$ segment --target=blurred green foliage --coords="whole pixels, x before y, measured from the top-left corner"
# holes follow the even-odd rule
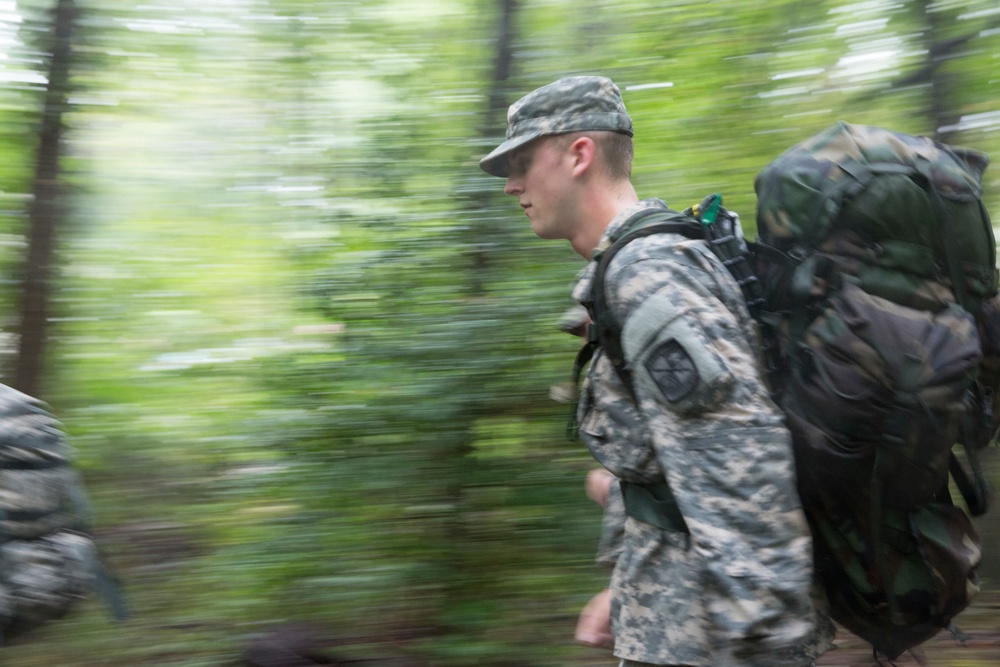
[[[606,579],[592,562],[600,517],[581,489],[590,457],[563,435],[568,408],[549,399],[549,386],[567,380],[577,342],[554,328],[580,262],[568,247],[537,241],[515,206],[475,164],[505,128],[483,128],[501,3],[485,0],[344,0],[207,0],[152,4],[81,0],[65,169],[72,188],[72,224],[61,232],[55,337],[46,395],[74,438],[109,558],[124,580],[136,615],[127,625],[113,626],[96,603],[4,653],[16,665],[215,665],[231,663],[248,640],[270,626],[291,621],[315,623],[359,656],[410,654],[433,665],[610,665],[608,654],[571,645],[574,616]],[[753,236],[753,175],[783,149],[840,119],[927,134],[939,129],[935,108],[954,120],[947,139],[1000,155],[997,61],[1000,56],[1000,18],[992,2],[713,1],[695,2],[526,0],[516,3],[514,61],[509,100],[565,74],[601,72],[618,81],[637,128],[636,184],[642,196],[663,196],[678,208],[720,191]],[[16,285],[45,57],[39,46],[50,2],[27,0],[0,6],[0,36],[8,55],[0,74],[0,205],[1,331],[17,327]],[[951,88],[943,102],[927,82],[906,82],[931,63]],[[987,202],[998,204],[1000,174],[987,172]],[[950,52],[941,43],[973,35]]]

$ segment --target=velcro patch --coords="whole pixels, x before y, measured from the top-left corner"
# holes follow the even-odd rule
[[[691,356],[676,339],[671,338],[659,346],[646,360],[645,365],[647,372],[669,402],[674,403],[681,401],[695,390],[699,383],[699,375],[698,370]]]

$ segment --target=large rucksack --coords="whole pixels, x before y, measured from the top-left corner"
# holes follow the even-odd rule
[[[100,561],[88,527],[88,511],[81,480],[71,466],[71,449],[60,426],[43,402],[0,384],[0,644],[52,620],[63,616],[90,591],[96,588],[106,600],[117,618],[125,618],[125,610],[116,584]]]
[[[887,130],[840,123],[781,154],[756,179],[758,239],[754,247],[756,273],[765,294],[759,316],[763,325],[772,389],[793,435],[800,494],[813,531],[818,575],[829,597],[832,617],[892,659],[949,626],[978,590],[976,572],[981,556],[980,541],[965,511],[951,503],[949,470],[974,516],[986,512],[990,489],[978,466],[978,452],[994,434],[993,400],[997,382],[997,299],[996,248],[992,226],[981,200],[980,176],[988,161],[982,154]],[[952,448],[961,443],[974,472],[970,478]]]
[[[778,157],[757,176],[759,238],[752,245],[743,241],[737,217],[720,206],[717,194],[682,212],[646,209],[621,225],[611,246],[595,254],[589,342],[577,359],[574,382],[596,347],[601,347],[627,385],[630,380],[620,343],[620,329],[605,301],[603,278],[613,256],[632,240],[655,233],[676,233],[705,240],[741,285],[749,311],[761,326],[770,387],[793,436],[799,489],[814,538],[817,576],[826,590],[832,617],[892,659],[949,626],[977,592],[981,542],[965,511],[951,503],[949,471],[972,515],[985,513],[991,494],[977,457],[996,431],[994,397],[1000,384],[1000,319],[994,234],[981,198],[980,176],[988,161],[982,154],[887,130],[840,123]],[[663,488],[656,502],[666,517],[676,512]],[[971,477],[951,448],[962,443]]]

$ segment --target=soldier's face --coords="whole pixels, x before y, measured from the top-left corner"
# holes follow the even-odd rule
[[[503,192],[517,197],[531,223],[532,229],[539,237],[547,239],[570,238],[571,210],[572,199],[569,195],[572,186],[571,167],[567,160],[568,154],[564,143],[553,137],[542,137],[513,152],[509,158],[508,180]]]

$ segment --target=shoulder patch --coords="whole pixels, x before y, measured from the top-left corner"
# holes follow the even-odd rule
[[[699,375],[697,367],[689,353],[685,349],[676,339],[672,338],[667,340],[648,356],[645,362],[645,367],[651,378],[658,386],[667,400],[672,403],[681,401],[697,388],[699,381]]]

